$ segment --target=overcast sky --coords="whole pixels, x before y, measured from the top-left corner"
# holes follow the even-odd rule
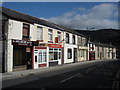
[[[15,2],[6,2],[2,4],[4,7],[12,9],[29,15],[40,18],[53,22],[57,24],[58,24],[72,28],[77,29],[89,29],[93,28],[98,29],[105,29],[110,28],[117,29],[118,27],[118,2]]]

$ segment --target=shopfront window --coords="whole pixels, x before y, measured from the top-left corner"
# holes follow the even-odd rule
[[[38,63],[42,63],[47,61],[47,55],[46,50],[39,50],[38,57]]]
[[[54,53],[53,52],[49,52],[49,61],[53,61],[54,59]]]
[[[57,48],[52,49],[54,48],[50,48],[49,51],[49,61],[53,61],[56,60],[61,59],[61,49]]]
[[[54,60],[58,60],[58,52],[54,52]]]
[[[68,59],[72,59],[72,49],[68,49]]]
[[[84,57],[84,50],[81,50],[81,57]]]

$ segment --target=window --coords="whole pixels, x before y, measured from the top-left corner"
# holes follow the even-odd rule
[[[104,57],[104,52],[105,54],[103,46],[102,49],[102,57]]]
[[[69,43],[69,35],[70,34],[66,33],[66,43]]]
[[[57,32],[58,40],[59,43],[61,40],[61,32]]]
[[[58,60],[58,52],[54,52],[54,60]]]
[[[84,50],[81,50],[81,57],[84,57]]]
[[[47,53],[46,52],[48,51],[44,50],[39,50],[38,57],[38,63],[43,63],[47,61]]]
[[[58,59],[61,59],[61,52],[59,52],[58,57]]]
[[[51,41],[52,41],[52,30],[50,28],[48,31],[48,40]]]
[[[98,58],[100,56],[99,53],[99,47],[97,47],[98,51],[97,49],[98,54]]]
[[[81,38],[82,37],[78,36],[78,45],[81,45]]]
[[[61,49],[59,48],[60,49],[56,48],[52,49],[54,48],[50,48],[49,51],[49,61],[52,61],[61,59]]]
[[[37,40],[42,40],[43,38],[43,29],[41,27],[37,27]]]
[[[86,43],[86,40],[83,36],[81,39],[82,45],[83,47]]]
[[[73,35],[72,40],[73,44],[75,44],[75,35]]]
[[[28,24],[23,24],[23,40],[29,40],[29,33],[30,25]]]
[[[68,58],[68,59],[72,59],[72,49],[68,49],[68,56],[67,54]]]

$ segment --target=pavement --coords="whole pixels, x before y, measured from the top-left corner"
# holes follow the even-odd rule
[[[1,81],[6,80],[22,77],[28,75],[35,74],[39,73],[40,74],[47,72],[58,70],[67,68],[72,67],[78,65],[82,65],[83,64],[95,62],[103,61],[105,60],[95,60],[91,61],[87,61],[75,63],[72,63],[60,65],[51,67],[41,67],[37,69],[34,69],[24,70],[12,72],[0,73],[0,81],[3,80]]]
[[[103,60],[93,60],[91,61],[87,61],[75,63],[64,64],[62,65],[50,67],[43,67],[36,69],[24,70],[12,72],[0,73],[0,81],[3,80],[9,80],[10,79],[22,77],[28,75],[35,74],[39,73],[40,74],[47,72],[58,70],[67,68],[72,67],[78,65],[80,65],[94,62],[105,61]],[[108,60],[106,61],[111,61],[109,60]]]
[[[76,63],[65,64],[57,66],[49,67],[41,67],[37,69],[24,70],[12,72],[1,73],[0,78],[0,80],[4,81],[2,80],[7,80],[21,77],[28,75],[35,74],[39,73],[40,74],[47,72],[54,71],[52,70],[57,70],[67,68],[77,65],[82,64],[93,62],[94,61],[86,61],[82,62]]]
[[[87,64],[88,66],[88,64],[93,62],[98,63],[102,61],[106,61],[104,60],[93,60],[91,61],[87,61],[75,63],[65,64],[57,66],[51,67],[42,67],[37,69],[33,69],[20,71],[10,72],[4,73],[0,73],[0,81],[9,82],[7,81],[13,80],[19,78],[25,79],[24,80],[25,83],[26,82],[31,81],[39,78],[35,77],[37,78],[32,78],[32,75],[37,75],[40,74],[38,75],[42,74],[54,71],[57,71],[57,73],[51,73],[51,75],[58,74],[66,72],[66,71],[63,70],[65,69],[69,71],[69,68],[72,67],[77,66],[78,64],[78,66]],[[23,78],[26,76],[28,76],[31,75],[31,78],[30,76],[29,80]],[[117,78],[120,79],[119,75],[120,77],[120,69],[117,75]],[[19,81],[15,84],[19,83],[18,84],[23,82],[22,80],[18,80],[20,81],[16,80]],[[3,85],[7,87],[8,86],[10,86],[10,83],[9,85],[5,84],[7,85]],[[108,61],[112,61],[110,60],[105,60]],[[61,71],[63,72],[59,72],[59,70]],[[12,86],[12,83],[11,84]]]

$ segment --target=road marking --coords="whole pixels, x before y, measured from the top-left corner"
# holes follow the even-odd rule
[[[41,90],[45,90],[47,88],[41,88],[43,89],[39,89]]]
[[[84,73],[80,75],[77,77],[82,77],[84,74]]]
[[[71,79],[75,77],[80,75],[80,73],[79,73],[75,75],[65,79],[59,82],[62,83]]]

